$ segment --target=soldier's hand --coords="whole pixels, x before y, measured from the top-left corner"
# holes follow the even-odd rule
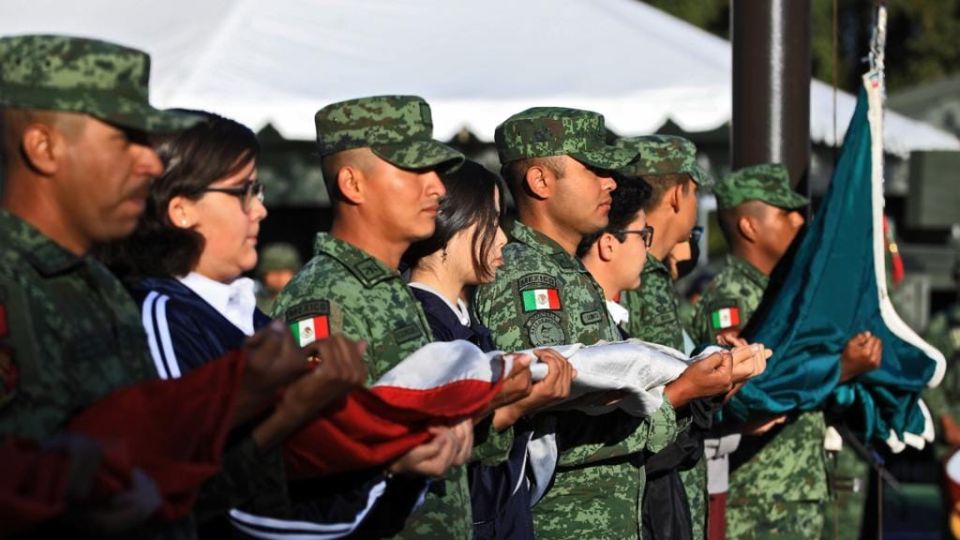
[[[717,344],[727,347],[737,347],[744,346],[748,344],[745,340],[739,337],[739,331],[736,329],[727,329],[717,335],[716,338]]]
[[[779,415],[773,417],[750,421],[744,424],[741,429],[741,433],[751,436],[759,436],[765,434],[776,426],[786,423],[787,419],[787,415]]]
[[[366,371],[363,355],[366,345],[352,341],[341,335],[335,335],[322,341],[312,343],[304,348],[302,352],[313,358],[315,367],[287,387],[278,410],[294,421],[303,423],[313,418],[329,405],[339,401],[351,390],[365,383]]]
[[[161,505],[163,500],[154,482],[145,472],[138,468],[133,470],[130,485],[126,491],[112,496],[106,503],[97,505],[81,512],[79,518],[81,525],[100,536],[109,536],[124,532],[146,521]]]
[[[527,397],[499,409],[495,412],[494,421],[494,429],[501,429],[514,423],[520,418],[538,410],[567,399],[570,393],[570,387],[573,379],[576,375],[576,371],[567,359],[552,349],[537,349],[533,353],[542,362],[547,365],[547,374],[545,378],[532,384],[530,392]]]
[[[532,359],[530,356],[523,354],[517,354],[514,358],[512,368],[509,374],[505,378],[500,391],[492,402],[491,410],[515,402],[530,395],[532,384],[530,366]]]
[[[440,477],[446,474],[457,454],[455,446],[457,438],[449,427],[429,427],[432,439],[414,448],[402,456],[390,465],[388,469],[393,474],[405,474],[432,477]]]
[[[731,350],[733,357],[733,363],[732,380],[735,385],[746,381],[762,373],[766,369],[767,360],[772,356],[773,351],[767,349],[761,344],[753,344],[739,346]]]
[[[677,408],[681,407],[694,399],[727,393],[733,386],[732,374],[733,370],[733,354],[727,350],[712,354],[688,367],[679,378],[665,386],[665,393],[673,406]]]
[[[841,367],[840,382],[844,383],[862,374],[875,369],[880,366],[882,355],[882,341],[867,330],[854,336],[846,343],[840,359]]]
[[[473,422],[469,418],[461,421],[451,427],[451,431],[454,438],[454,447],[455,451],[452,465],[461,465],[467,463],[472,454],[474,438]]]

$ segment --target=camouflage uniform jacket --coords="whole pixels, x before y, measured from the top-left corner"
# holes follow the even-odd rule
[[[329,334],[342,334],[351,339],[366,341],[368,345],[365,355],[369,382],[374,381],[419,348],[433,340],[424,313],[399,273],[357,248],[325,233],[319,233],[315,242],[315,254],[278,296],[274,305],[273,317],[289,323],[313,317],[326,318]],[[412,538],[469,538],[472,534],[471,506],[465,465],[449,470],[443,497],[437,496],[431,491],[422,506],[410,516],[400,536]]]
[[[780,430],[775,429],[761,437],[745,437],[731,458],[731,472],[727,504],[734,505],[766,504],[769,500],[798,501],[822,501],[828,498],[826,463],[823,446],[825,425],[823,413],[817,410],[800,414]],[[700,300],[694,323],[694,341],[700,343],[714,343],[718,333],[726,328],[743,328],[759,305],[769,277],[739,257],[728,255],[723,269],[705,290]],[[731,318],[721,320],[716,314],[735,309],[738,323],[729,325]]]
[[[149,355],[138,309],[119,281],[105,268],[90,257],[79,257],[69,252],[25,222],[4,211],[0,211],[0,301],[7,321],[0,336],[0,347],[10,360],[0,363],[0,433],[36,439],[52,436],[62,429],[73,414],[114,390],[158,377]]]
[[[645,480],[643,467],[637,465],[636,454],[645,450],[657,452],[675,439],[676,420],[672,406],[666,400],[662,408],[649,418],[633,418],[619,412],[593,417],[576,412],[540,414],[533,419],[540,434],[555,427],[561,452],[558,470],[550,489],[533,510],[537,537],[556,539],[622,539],[640,536],[640,508]],[[478,288],[474,304],[479,321],[491,330],[497,346],[505,351],[578,342],[587,344],[620,340],[619,332],[607,313],[602,290],[580,262],[551,239],[518,222],[512,230],[512,242],[504,248],[505,263],[494,282]]]
[[[673,282],[669,270],[665,264],[648,252],[646,261],[642,275],[640,288],[635,291],[625,291],[621,296],[620,303],[629,311],[629,319],[624,328],[629,335],[638,339],[668,346],[683,352],[683,327],[679,317],[679,301],[673,287]]]
[[[80,257],[68,251],[19,218],[5,211],[0,211],[0,375],[0,433],[38,440],[50,437],[61,431],[73,415],[112,391],[158,377],[148,352],[146,339],[137,307],[119,281],[104,267],[89,256]],[[134,538],[192,538],[196,536],[192,519],[186,518],[172,523],[140,525],[124,537]]]
[[[646,262],[641,277],[641,287],[633,291],[625,291],[621,296],[620,303],[629,311],[629,318],[625,324],[628,334],[638,339],[671,347],[682,352],[684,348],[683,326],[680,316],[680,302],[674,288],[672,277],[669,270],[665,264],[648,252]],[[692,537],[696,539],[705,538],[707,499],[707,480],[706,461],[701,457],[692,468],[680,471],[680,475],[688,500],[690,512]],[[680,422],[683,428],[687,427],[687,422]]]
[[[943,353],[947,362],[947,368],[941,384],[935,388],[926,388],[923,392],[922,396],[934,418],[934,424],[937,430],[941,430],[941,417],[948,414],[956,421],[960,421],[960,367],[958,363],[960,359],[960,301],[938,313],[931,319],[924,336],[927,341]],[[938,457],[946,457],[950,450],[944,442],[944,438],[938,435],[935,447]]]

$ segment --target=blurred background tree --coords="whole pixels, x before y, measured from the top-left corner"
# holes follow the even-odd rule
[[[892,92],[960,72],[960,0],[888,0],[888,34],[886,61],[888,90]],[[837,85],[842,89],[851,91],[858,87],[872,27],[876,2],[869,0],[835,0],[837,4],[838,40],[837,49]],[[729,39],[730,0],[642,0],[649,4],[719,36]],[[832,83],[833,47],[833,0],[812,0],[812,41],[813,75],[824,82]]]

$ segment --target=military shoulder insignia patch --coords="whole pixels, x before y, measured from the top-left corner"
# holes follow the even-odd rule
[[[330,306],[329,302],[322,300],[306,302],[293,306],[286,311],[285,318],[296,342],[302,347],[319,340],[327,339],[330,335]]]
[[[710,322],[712,330],[722,330],[730,328],[736,328],[740,326],[741,321],[739,308],[735,306],[731,306],[710,311]]]
[[[520,292],[523,312],[548,311],[562,310],[557,279],[547,274],[535,273],[522,276],[518,281],[518,287]]]

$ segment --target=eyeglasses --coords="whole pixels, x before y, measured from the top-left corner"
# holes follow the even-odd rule
[[[644,243],[645,247],[649,249],[651,247],[654,233],[654,227],[647,224],[643,229],[635,230],[620,230],[615,232],[626,235],[627,234],[639,234]]]
[[[264,186],[258,180],[246,180],[243,184],[233,187],[211,188],[204,188],[197,193],[215,192],[233,195],[241,199],[243,212],[248,212],[251,210],[253,201],[255,199],[263,203],[264,199]]]

